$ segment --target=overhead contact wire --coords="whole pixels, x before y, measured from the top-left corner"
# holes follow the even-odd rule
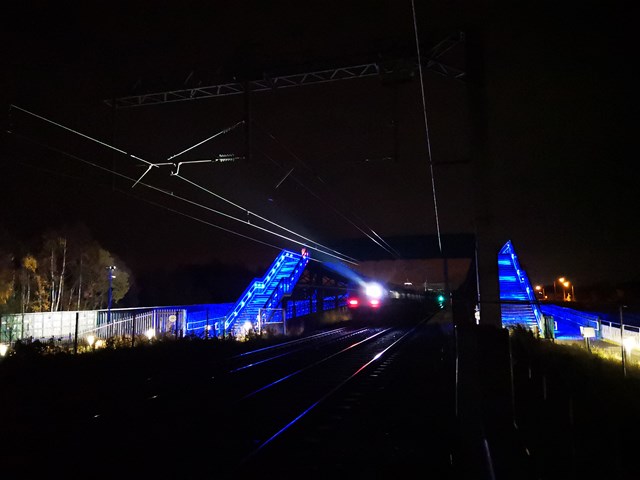
[[[222,130],[211,136],[207,138],[184,150],[167,158],[167,162],[207,142],[221,135],[228,133],[232,131],[236,128],[244,123],[244,119],[232,126]]]
[[[301,181],[297,179],[295,175],[291,175],[293,179],[313,196],[319,200],[324,204],[330,208],[358,230],[377,245],[392,255],[401,256],[397,252],[389,247],[390,249],[385,248],[385,246],[381,244],[372,237],[358,225],[349,218],[343,213],[334,206],[329,203],[309,187]],[[273,162],[277,164],[270,156],[263,152],[262,153],[263,155]],[[370,229],[375,235],[379,237],[374,231]],[[381,239],[383,242],[385,241]]]
[[[434,208],[436,226],[438,242],[440,252],[442,255],[442,245],[440,229],[436,193],[435,181],[432,156],[431,145],[427,115],[426,101],[423,76],[420,49],[418,32],[415,5],[414,0],[411,0],[415,38],[417,51],[419,75],[421,87],[421,93],[423,110],[423,114],[425,129],[430,171],[432,192],[433,196]]]
[[[311,245],[251,223],[223,212],[182,197],[145,183],[138,181],[136,183],[168,195],[172,197],[230,219],[239,222],[296,244],[305,247],[310,248],[334,258],[355,265],[358,261],[336,251],[334,253],[323,250],[317,247],[327,248],[318,243],[292,231],[286,230],[314,245]],[[11,106],[28,114],[54,125],[100,144],[113,150],[142,161],[149,165],[154,165],[154,164],[94,138],[88,136],[70,128],[29,111],[13,105]],[[123,174],[84,160],[81,161],[123,178],[133,181],[135,180]],[[246,208],[240,206],[229,202],[241,209],[248,212]],[[285,228],[275,224],[280,228]]]
[[[114,189],[119,193],[136,198],[136,199],[196,221],[255,242],[279,250],[281,247],[232,230],[185,213],[153,201],[130,193],[119,189]],[[93,163],[70,153],[48,145],[46,145],[14,132],[6,132],[26,140],[58,153],[69,157],[93,167],[107,172],[127,180],[133,180],[132,178],[99,165]],[[53,175],[56,175],[77,180],[85,180],[80,177],[62,174],[54,170],[43,169],[34,165],[22,163],[31,168],[38,169]],[[162,192],[170,195],[175,198],[179,198],[161,189],[142,183],[142,185]]]
[[[300,181],[296,181],[314,196],[329,206],[353,226],[384,250],[393,255],[398,257],[401,255],[395,250],[383,239],[368,226],[369,225],[356,215],[356,217],[365,225],[367,229],[374,233],[386,246],[384,246],[378,242],[373,238],[359,226],[345,215],[333,206],[329,204],[318,195]],[[270,138],[277,143],[298,162],[316,177],[319,181],[325,185],[327,185],[323,178],[318,175],[297,155],[282,142],[271,133],[265,130],[254,122],[252,123],[261,130]],[[271,158],[265,154],[266,158]]]
[[[299,237],[306,241],[335,253],[340,256],[357,263],[357,260],[341,253],[293,231],[251,211],[202,186],[177,173],[172,175],[176,177],[225,202],[235,207],[244,211],[247,215],[251,215],[274,226]],[[311,246],[305,245],[311,248],[315,248]]]

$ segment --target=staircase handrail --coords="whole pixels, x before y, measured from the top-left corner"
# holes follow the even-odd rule
[[[289,276],[281,279],[272,293],[265,303],[265,308],[272,308],[272,305],[279,303],[275,300],[280,297],[280,302],[284,295],[290,291],[292,284],[295,284],[301,275],[304,268],[308,262],[308,256],[303,255],[298,262]]]
[[[274,261],[263,277],[254,279],[245,290],[230,312],[225,317],[225,330],[226,332],[240,315],[243,309],[248,305],[251,298],[257,290],[263,290],[270,280],[272,276],[276,275],[283,263],[285,258],[296,255],[291,252],[284,249]]]

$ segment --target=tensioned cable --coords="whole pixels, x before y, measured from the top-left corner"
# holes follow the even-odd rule
[[[89,136],[77,131],[58,123],[39,115],[17,106],[12,104],[9,109],[14,108],[58,127],[71,132],[89,140],[104,146],[108,148],[145,163],[151,166],[157,166],[153,163],[131,154],[125,151]]]
[[[435,217],[437,234],[440,253],[442,254],[442,246],[439,222],[434,173],[429,130],[427,118],[426,100],[425,93],[420,50],[416,14],[414,0],[411,0],[415,36],[417,52],[419,75],[421,87],[421,91],[425,129],[431,180],[431,184],[433,196]]]
[[[380,244],[361,228],[347,217],[336,209],[335,207],[331,206],[333,210],[340,214],[344,218],[362,233],[379,246],[389,253],[398,257],[401,255],[396,251],[391,246],[360,218],[356,214],[356,218],[362,222],[366,227],[370,231],[383,242],[386,246]],[[327,185],[323,178],[318,175],[297,155],[282,142],[271,133],[263,129],[253,121],[252,123],[265,133],[269,137],[283,148],[288,153],[300,163],[322,183]],[[326,202],[318,195],[313,192],[305,185],[301,181],[296,181],[317,198],[326,204]]]
[[[216,210],[206,206],[151,185],[140,182],[141,185],[187,203],[197,206],[204,209],[266,232],[297,244],[314,250],[350,264],[357,265],[357,261],[349,261],[315,247],[312,246],[269,230]],[[133,180],[133,178],[100,165],[94,163],[82,158],[54,147],[37,142],[23,135],[16,134],[15,132],[7,132],[14,135],[69,157],[96,168],[110,173],[126,180]],[[219,226],[178,211],[175,212],[180,214],[189,218],[193,218],[201,222],[237,235],[269,246],[273,245]],[[154,202],[139,197],[135,197],[153,204]],[[174,210],[168,207],[162,207],[172,211]]]
[[[176,157],[193,149],[223,134],[229,133],[240,125],[244,123],[244,120],[243,120],[230,127],[226,128],[207,138],[184,150],[168,158],[166,162],[162,163],[150,164],[149,165],[146,170],[130,188],[134,188],[146,174],[150,171],[152,167],[171,165],[176,166],[171,160]],[[176,172],[179,170],[181,163],[178,163]],[[199,162],[205,162],[205,160]]]
[[[317,247],[327,248],[317,242],[311,240],[295,232],[291,231],[272,222],[276,226],[289,232],[317,246],[314,246],[286,236],[225,213],[198,203],[165,191],[161,189],[148,184],[143,183],[138,180],[139,184],[172,196],[172,197],[191,204],[236,221],[268,233],[294,243],[317,251],[342,261],[355,265],[358,261],[332,249],[333,253],[323,250]],[[77,134],[83,137],[131,157],[142,161],[149,165],[153,165],[152,163],[110,145],[106,143],[88,136],[41,116],[16,106],[11,105],[17,109],[64,129]],[[99,168],[126,179],[136,181],[127,176],[84,160],[82,160],[86,163]],[[249,212],[244,207],[237,207]]]
[[[332,209],[336,213],[357,229],[376,244],[389,253],[399,258],[400,254],[391,247],[388,249],[377,241],[353,221],[335,207],[326,201],[310,188],[301,181],[294,175],[290,175],[293,179],[313,196]],[[276,165],[280,167],[280,165],[267,154],[261,151],[259,152]],[[370,229],[374,234],[380,238],[374,231]]]
[[[291,233],[315,245],[319,246],[335,253],[345,258],[355,262],[357,260],[351,257],[350,257],[317,242],[280,225],[245,208],[200,185],[185,177],[176,173],[171,174],[176,177],[225,202],[235,207],[244,211],[248,216],[250,215],[277,227],[289,233]]]
[[[200,186],[177,174],[174,175],[198,187],[220,199],[262,220],[316,245],[329,250],[339,255],[330,255],[335,258],[340,259],[341,256],[351,261],[348,263],[357,263],[357,260],[334,250],[321,244],[263,217],[254,213],[243,207],[219,195]],[[14,108],[63,129],[125,155],[143,162],[149,166],[147,172],[153,167],[159,168],[159,165],[148,161],[101,141],[39,115],[12,104],[9,108]],[[219,132],[195,145],[188,148],[168,158],[168,160],[172,159],[214,138],[224,133],[231,131],[244,122],[243,120],[228,128]],[[141,184],[141,177],[134,181],[134,185]],[[248,222],[244,222],[250,225],[258,227]],[[314,248],[309,245],[304,245],[310,248]],[[317,252],[321,250],[316,248]]]
[[[192,146],[182,151],[167,158],[167,162],[207,142],[223,134],[229,133],[236,128],[244,123],[244,120],[241,120],[234,125],[225,129],[224,129]]]
[[[215,224],[194,216],[169,207],[153,201],[116,188],[115,191],[127,196],[130,196],[136,199],[185,217],[207,225],[241,237],[281,251],[281,247],[255,238]],[[17,136],[63,155],[68,156],[76,160],[107,171],[112,174],[131,180],[131,178],[92,163],[62,150],[31,140],[24,136],[13,133]],[[81,181],[87,180],[73,175],[63,174],[57,171],[44,168],[24,162],[18,162],[30,168],[43,171],[48,174]],[[310,259],[317,261],[317,259]]]
[[[385,245],[381,244],[372,237],[354,222],[341,212],[331,205],[327,204],[323,199],[300,181],[296,180],[298,184],[302,186],[314,196],[328,205],[337,213],[350,223],[357,229],[375,243],[393,256],[400,257],[400,254],[394,249],[363,220],[354,214],[356,218]],[[265,130],[253,121],[252,124],[256,126],[266,135],[281,146],[288,153],[317,178],[322,184],[327,185],[323,178],[318,175],[297,155],[282,142],[271,133]],[[273,161],[269,156],[265,154],[269,159]]]
[[[263,221],[287,232],[295,235],[305,240],[353,261],[358,261],[352,258],[302,235],[278,224],[240,205],[235,203],[219,194],[208,189],[183,176],[178,174],[180,163],[176,171],[171,173],[171,176],[174,176],[194,186],[222,201],[245,212],[247,216],[251,215]],[[194,145],[178,153],[167,158],[167,162],[220,135],[231,131],[240,125],[244,123],[244,119],[231,127],[221,131]]]

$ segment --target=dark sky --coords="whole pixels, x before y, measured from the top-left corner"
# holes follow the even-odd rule
[[[63,223],[86,222],[103,245],[118,254],[136,272],[212,262],[242,263],[255,268],[271,263],[277,249],[222,231],[203,222],[218,225],[282,248],[298,247],[208,211],[105,173],[86,161],[137,178],[144,170],[142,163],[8,106],[13,104],[153,163],[159,162],[244,119],[246,103],[241,95],[112,111],[103,99],[211,84],[416,56],[411,1],[373,2],[182,2],[173,8],[157,2],[92,3],[92,7],[61,6],[46,2],[22,2],[4,12],[2,93],[10,134],[3,134],[0,216],[4,229],[22,239]],[[561,274],[581,284],[638,279],[638,179],[631,158],[635,87],[631,89],[631,14],[625,2],[536,2],[527,8],[507,2],[415,2],[422,55],[449,35],[465,30],[469,55],[484,68],[483,102],[478,103],[467,83],[423,71],[440,231],[444,234],[475,232],[474,207],[480,198],[489,205],[494,238],[512,241],[532,281],[549,283]],[[360,237],[370,228],[384,237],[437,233],[419,78],[414,76],[358,79],[258,93],[251,95],[250,159],[226,164],[184,165],[184,176],[233,202],[326,245],[344,238]],[[169,174],[170,169],[155,169],[144,181],[201,205],[237,216],[241,211]],[[246,154],[246,130],[239,128],[181,156],[181,161],[206,158],[225,153]],[[442,58],[442,62],[465,71],[470,60],[462,43]],[[488,165],[479,179],[473,166],[480,137]],[[279,181],[292,169],[292,174],[277,188]]]

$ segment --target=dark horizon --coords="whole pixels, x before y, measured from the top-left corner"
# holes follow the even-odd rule
[[[137,179],[145,166],[8,106],[17,106],[156,163],[247,117],[243,95],[111,111],[103,100],[124,95],[184,88],[198,84],[248,79],[267,72],[303,72],[313,68],[338,66],[415,48],[410,3],[385,2],[364,11],[354,2],[286,10],[279,6],[241,2],[215,11],[183,12],[173,17],[137,9],[146,21],[138,24],[135,8],[124,18],[111,9],[98,19],[81,10],[13,5],[6,16],[13,20],[4,34],[9,66],[3,96],[8,113],[1,155],[5,166],[0,184],[6,200],[0,203],[2,228],[25,243],[48,228],[86,221],[97,239],[140,273],[212,264],[244,264],[249,271],[268,265],[279,248],[299,249],[297,245],[256,231],[140,188],[86,164],[87,160]],[[475,196],[474,108],[467,85],[425,70],[424,76],[441,235],[475,235],[477,198],[487,200],[493,238],[501,244],[511,239],[533,283],[548,283],[559,276],[570,277],[577,287],[603,282],[616,283],[639,281],[638,223],[632,220],[639,204],[628,162],[633,141],[629,78],[622,70],[630,42],[629,19],[621,5],[605,6],[540,4],[532,7],[459,3],[445,8],[437,4],[416,5],[421,44],[425,51],[453,33],[468,30],[483,34],[485,75],[487,182]],[[351,80],[258,93],[251,96],[250,158],[228,164],[183,167],[186,175],[257,214],[266,216],[327,246],[367,237],[342,215],[388,239],[406,235],[435,235],[436,230],[419,83],[416,73],[402,77]],[[246,154],[247,132],[243,126],[194,151],[191,159],[229,153]],[[155,169],[145,180],[217,209],[222,204],[170,177],[168,170]],[[453,48],[441,61],[465,70],[467,50]],[[266,246],[207,225],[201,220],[263,240]]]

